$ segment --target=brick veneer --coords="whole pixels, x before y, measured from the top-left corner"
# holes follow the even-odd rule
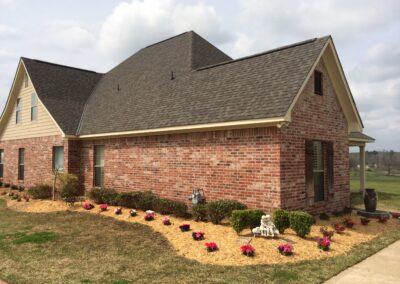
[[[74,173],[79,174],[79,161],[75,160],[79,158],[79,149],[76,149],[74,140],[67,140],[60,136],[48,136],[43,137],[3,141],[0,141],[0,149],[4,149],[4,172],[2,182],[29,187],[39,183],[47,182],[51,182],[52,178],[53,152],[53,146],[64,146],[64,163],[65,171],[69,171]],[[18,148],[24,148],[25,152],[24,181],[18,181]],[[75,155],[68,155],[68,153],[73,150],[77,151]],[[77,158],[71,158],[71,156],[75,157]]]
[[[343,209],[344,206],[349,206],[350,199],[349,180],[349,157],[348,134],[347,122],[344,116],[329,78],[323,62],[319,62],[316,69],[323,72],[323,96],[314,94],[314,80],[313,76],[311,77],[298,101],[292,111],[292,121],[288,126],[281,129],[283,143],[281,150],[281,202],[283,207],[293,209],[306,209],[312,212],[331,211],[337,209]],[[306,204],[305,179],[305,139],[316,140],[329,141],[333,142],[334,150],[334,195],[330,195],[325,191],[326,200],[310,206]]]

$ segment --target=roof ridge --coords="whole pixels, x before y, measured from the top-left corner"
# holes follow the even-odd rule
[[[196,69],[195,71],[200,71],[228,64],[233,63],[252,58],[272,53],[294,47],[314,42],[319,39],[322,39],[331,36],[324,36],[326,37],[314,38],[292,44],[286,45],[276,48],[272,49],[262,52],[247,56],[242,57],[237,59],[223,62],[220,63],[207,66]]]
[[[185,32],[184,32],[174,36],[168,38],[157,42],[149,45],[143,48],[153,47],[151,46],[153,46],[164,42],[175,38],[178,37],[179,37],[185,34],[193,32],[194,31],[187,31]]]
[[[81,68],[64,65],[50,62],[36,59],[33,59],[25,57],[21,57],[22,60],[28,60],[40,63],[56,66],[66,68],[82,71],[87,72],[98,74],[102,74],[95,71],[85,69]]]

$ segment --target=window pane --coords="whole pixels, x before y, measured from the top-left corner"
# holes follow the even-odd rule
[[[324,199],[324,172],[315,172],[314,175],[314,195],[315,201],[323,201]]]
[[[31,107],[33,107],[37,106],[37,97],[35,93],[34,92],[31,96]]]
[[[24,150],[25,149],[21,148],[19,150],[19,165],[24,165]]]
[[[24,165],[20,165],[19,167],[18,165],[18,180],[24,180]]]
[[[104,168],[102,167],[95,167],[95,173],[94,186],[99,187],[103,187],[104,183]]]
[[[313,166],[314,170],[323,170],[323,161],[322,146],[322,142],[320,141],[314,141],[313,144]]]
[[[4,162],[4,150],[2,149],[0,149],[0,164],[3,164]]]
[[[96,145],[94,148],[94,186],[99,187],[103,187],[104,183],[104,146],[102,145]]]
[[[63,170],[64,168],[64,148],[62,147],[54,147],[54,152],[53,163],[54,169]]]
[[[95,146],[95,165],[98,166],[104,166],[104,146],[97,145],[99,146]]]

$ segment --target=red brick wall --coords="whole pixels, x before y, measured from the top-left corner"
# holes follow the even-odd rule
[[[320,62],[316,69],[323,72],[323,96],[314,94],[314,80],[313,75],[310,79],[292,112],[292,121],[288,126],[281,129],[283,145],[281,151],[281,176],[282,206],[291,209],[306,209],[312,212],[331,211],[335,209],[341,209],[345,206],[349,206],[350,197],[349,184],[349,155],[347,122],[344,116],[325,68],[324,64]],[[328,141],[332,141],[334,146],[334,185],[335,191],[334,195],[329,196],[326,201],[317,203],[312,206],[306,206],[305,183],[305,139]],[[326,190],[325,196],[329,195]]]
[[[280,152],[280,143],[277,127],[265,128],[222,131],[142,137],[122,138],[88,141],[82,141],[82,151],[81,158],[82,176],[86,189],[91,189],[93,182],[93,144],[105,145],[105,185],[121,191],[138,191],[151,190],[158,195],[172,199],[186,201],[193,188],[204,188],[208,200],[223,199],[235,199],[243,202],[252,207],[259,207],[267,210],[280,206],[279,188],[280,184],[279,168]]]
[[[64,163],[65,171],[69,171],[79,175],[79,162],[75,161],[80,158],[79,149],[73,146],[77,143],[65,139],[60,136],[46,136],[48,137],[43,137],[23,139],[4,141],[0,141],[0,149],[4,149],[4,173],[2,181],[5,183],[24,186],[27,188],[39,183],[48,182],[52,183],[53,150],[53,146],[64,146]],[[18,148],[25,148],[25,162],[24,181],[18,181]],[[67,154],[72,150],[76,151],[72,154]]]

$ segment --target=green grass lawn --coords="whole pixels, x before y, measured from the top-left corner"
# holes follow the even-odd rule
[[[366,186],[369,188],[374,188],[378,193],[378,209],[385,210],[391,210],[400,211],[400,176],[388,176],[381,172],[377,171],[366,171]],[[358,207],[364,208],[362,196],[362,193],[359,192],[359,171],[352,171],[350,175],[350,185],[352,193],[352,205]]]
[[[42,213],[28,213],[16,212],[6,208],[4,200],[0,199],[0,278],[10,283],[174,283],[197,283],[201,282],[212,283],[320,283],[372,254],[400,238],[400,231],[394,231],[374,241],[360,245],[348,254],[321,261],[307,261],[290,265],[261,265],[234,267],[201,264],[177,255],[169,243],[163,236],[144,225],[120,221],[110,218],[89,214],[74,212]]]

